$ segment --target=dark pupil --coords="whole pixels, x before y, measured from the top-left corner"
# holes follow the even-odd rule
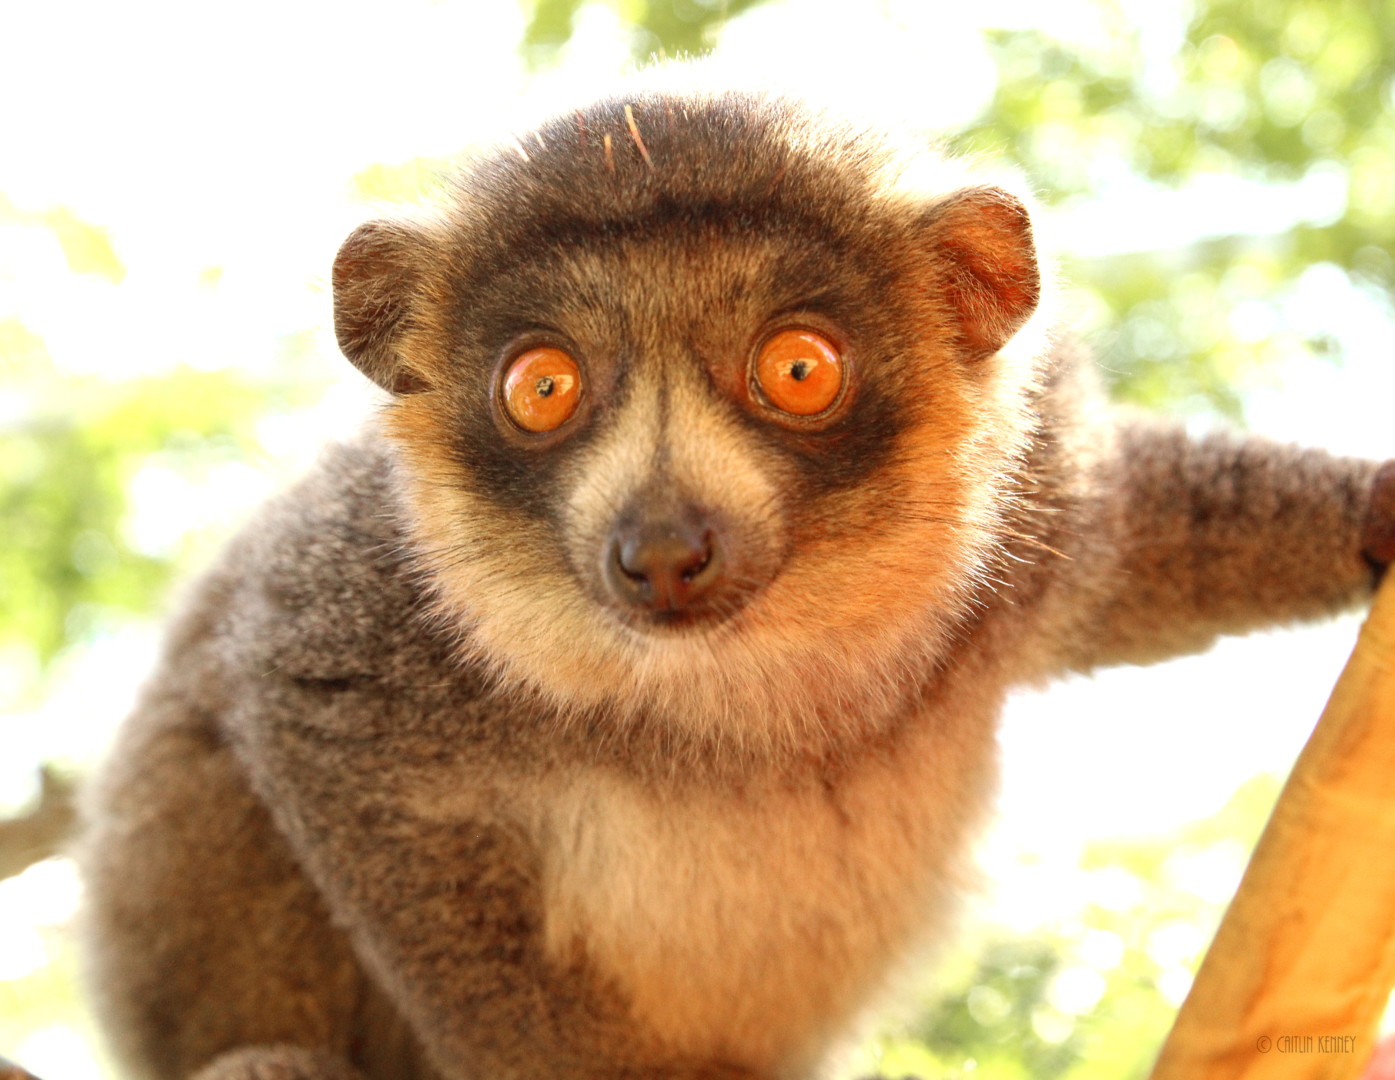
[[[547,398],[551,395],[555,387],[555,382],[553,377],[549,376],[543,376],[538,378],[536,385],[536,391],[539,397]]]
[[[805,379],[809,373],[809,365],[807,361],[801,360],[795,362],[790,369],[790,376],[797,381],[801,381]]]

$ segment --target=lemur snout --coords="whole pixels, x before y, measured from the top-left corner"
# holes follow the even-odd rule
[[[687,614],[702,606],[725,576],[725,561],[719,532],[707,514],[692,507],[677,513],[620,518],[608,541],[605,562],[605,581],[613,596],[625,605],[665,616]]]

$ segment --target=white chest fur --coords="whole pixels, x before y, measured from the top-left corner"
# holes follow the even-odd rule
[[[739,794],[704,789],[658,790],[600,770],[590,770],[547,799],[539,825],[544,839],[544,885],[548,948],[560,960],[580,949],[601,974],[615,981],[630,998],[635,1019],[674,1051],[745,1064],[776,1076],[806,1073],[886,985],[910,954],[942,925],[964,883],[962,860],[966,841],[992,789],[994,742],[984,716],[933,717],[891,752],[873,754],[830,784],[815,778],[751,786]]]

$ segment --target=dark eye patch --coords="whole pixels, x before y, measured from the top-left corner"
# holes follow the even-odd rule
[[[774,450],[794,459],[805,499],[816,499],[861,483],[883,466],[907,420],[881,376],[903,349],[895,279],[883,260],[872,261],[826,223],[766,207],[660,204],[619,221],[533,221],[516,240],[529,259],[485,258],[457,279],[454,312],[461,377],[456,407],[460,467],[495,501],[537,519],[552,519],[568,459],[592,440],[601,417],[580,424],[566,439],[539,448],[500,438],[491,410],[492,379],[501,351],[524,334],[561,336],[595,366],[609,370],[589,374],[603,414],[606,395],[623,394],[628,356],[647,346],[635,338],[642,328],[689,352],[719,354],[740,365],[761,324],[788,311],[812,312],[843,328],[853,342],[858,390],[846,415],[824,431],[789,431],[738,408],[740,419]],[[695,276],[692,289],[672,281],[679,252]],[[723,278],[702,278],[703,264],[712,265]],[[665,267],[667,276],[645,271]]]

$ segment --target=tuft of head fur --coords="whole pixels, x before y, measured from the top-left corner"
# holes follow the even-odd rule
[[[772,93],[645,90],[554,118],[516,141],[476,155],[434,218],[362,226],[336,261],[336,323],[346,355],[394,394],[384,426],[403,465],[416,557],[434,596],[435,614],[497,677],[533,688],[561,716],[608,732],[658,722],[678,736],[746,755],[805,753],[876,734],[918,692],[992,576],[1031,426],[1028,410],[1042,344],[1023,327],[1038,305],[1040,281],[1026,201],[915,137],[866,127]],[[711,619],[679,629],[646,625],[609,606],[597,578],[605,537],[626,506],[657,497],[686,500],[721,519],[738,567]],[[750,359],[763,334],[789,321],[822,329],[843,345],[851,377],[845,399],[828,418],[801,424],[774,415],[750,394]],[[499,415],[498,377],[506,360],[536,342],[560,343],[581,362],[587,388],[577,416],[553,436],[524,436]]]

